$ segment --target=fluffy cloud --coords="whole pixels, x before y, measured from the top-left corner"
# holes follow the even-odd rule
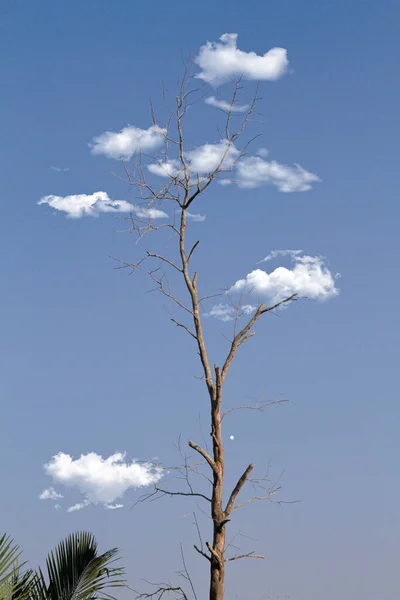
[[[183,170],[182,165],[175,159],[164,162],[154,163],[147,165],[148,170],[153,174],[162,177],[175,177],[179,175]]]
[[[225,33],[220,37],[218,42],[208,42],[201,48],[194,62],[200,67],[201,71],[196,77],[210,83],[220,83],[226,81],[230,78],[243,75],[244,79],[255,80],[276,80],[285,74],[288,64],[286,49],[274,47],[263,55],[258,55],[254,52],[245,52],[237,48],[237,34],[231,34]]]
[[[55,171],[58,172],[66,172],[70,170],[69,166],[68,168],[62,168],[54,166],[51,166],[50,168]]]
[[[193,173],[198,173],[202,174],[214,171],[218,166],[226,153],[223,164],[224,169],[228,169],[232,167],[234,161],[238,158],[240,153],[238,149],[232,144],[228,149],[228,143],[225,139],[216,144],[206,144],[196,148],[187,155],[190,162],[190,168]]]
[[[98,217],[100,213],[128,213],[133,212],[138,218],[148,218],[152,219],[165,218],[168,216],[165,212],[152,208],[145,208],[133,205],[125,200],[111,200],[106,192],[100,192],[92,194],[82,194],[65,196],[65,197],[50,195],[43,197],[38,203],[38,205],[46,204],[58,211],[65,212],[69,218],[80,218],[84,216]]]
[[[234,104],[232,107],[232,104],[224,100],[216,98],[215,96],[210,96],[205,99],[205,103],[220,109],[226,112],[243,112],[249,109],[249,105],[247,104],[239,105],[241,104]]]
[[[163,144],[166,131],[167,130],[154,125],[145,130],[131,126],[125,127],[119,132],[115,132],[107,131],[94,138],[91,144],[89,144],[92,154],[97,155],[104,155],[109,158],[129,160],[137,151],[147,152],[151,151],[159,147]]]
[[[205,175],[214,171],[220,164],[223,159],[223,169],[231,169],[240,154],[239,150],[233,145],[229,145],[226,140],[222,140],[215,144],[205,144],[196,148],[185,155],[189,170],[192,175]],[[167,162],[148,165],[149,171],[156,175],[164,177],[175,177],[183,174],[183,168],[181,164],[178,160],[174,159]]]
[[[46,489],[40,494],[39,499],[44,500],[55,500],[60,499],[64,497],[63,495],[56,492],[56,490],[52,487]]]
[[[278,267],[270,273],[260,269],[253,270],[245,278],[238,281],[232,286],[230,292],[245,293],[253,293],[258,295],[263,299],[267,299],[273,303],[278,302],[294,294],[303,297],[320,300],[331,298],[339,294],[335,283],[338,275],[333,275],[320,256],[311,257],[307,255],[299,256],[298,251],[286,251],[286,254],[291,254],[293,268]],[[285,252],[279,251],[281,255]]]
[[[157,482],[162,476],[162,469],[149,463],[140,463],[136,461],[129,462],[125,460],[126,454],[116,453],[105,459],[93,452],[81,456],[77,459],[73,459],[70,455],[60,452],[51,459],[44,467],[46,474],[52,477],[54,481],[68,487],[76,487],[84,496],[83,501],[69,507],[67,512],[74,512],[92,504],[100,504],[109,509],[115,509],[123,506],[116,504],[116,500],[121,499],[128,490],[148,486]]]
[[[237,309],[230,304],[224,303],[220,303],[213,306],[209,312],[204,316],[213,317],[224,322],[228,322],[234,320],[237,316],[241,317],[242,316],[251,314],[257,307],[250,305],[243,305],[240,309],[238,316],[237,313]]]
[[[282,192],[300,192],[309,190],[312,188],[311,184],[320,181],[318,176],[305,170],[304,168],[297,164],[293,167],[281,164],[276,161],[267,161],[260,157],[246,157],[237,163],[237,172],[238,176],[236,182],[240,188],[256,188],[268,184],[274,185]]]
[[[155,208],[142,207],[138,206],[132,206],[131,209],[134,214],[139,218],[148,219],[154,220],[162,218],[166,218],[169,216],[165,212]]]

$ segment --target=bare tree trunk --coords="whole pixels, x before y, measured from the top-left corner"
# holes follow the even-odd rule
[[[216,468],[213,477],[213,488],[211,510],[213,525],[213,545],[209,549],[211,553],[210,568],[210,600],[223,600],[224,594],[225,558],[225,550],[226,528],[225,514],[223,508],[224,461],[224,449],[222,440],[221,413],[222,394],[220,374],[218,367],[215,368],[216,376],[215,400],[211,399],[211,417],[212,427],[211,434],[213,441],[213,457]]]
[[[228,557],[226,542],[226,526],[233,511],[256,500],[269,500],[276,489],[269,487],[268,476],[254,480],[264,492],[237,504],[237,498],[253,470],[252,463],[245,469],[228,497],[225,508],[223,502],[225,464],[222,431],[222,420],[228,413],[241,408],[253,408],[241,405],[222,413],[223,386],[238,348],[255,335],[254,326],[261,316],[296,298],[295,293],[269,307],[259,304],[243,327],[239,327],[239,319],[247,314],[242,311],[242,299],[235,308],[234,330],[229,350],[221,367],[210,364],[203,328],[201,309],[203,301],[209,297],[198,294],[198,271],[192,272],[191,265],[199,240],[188,248],[186,238],[188,217],[194,217],[189,212],[192,206],[220,174],[230,170],[246,153],[247,144],[239,151],[234,144],[242,134],[255,108],[257,91],[236,132],[231,132],[231,121],[238,93],[241,88],[241,78],[236,82],[231,104],[226,114],[224,150],[217,165],[206,175],[194,172],[190,156],[185,150],[182,121],[192,103],[189,99],[196,90],[186,90],[190,77],[190,70],[186,70],[176,100],[176,111],[172,115],[176,130],[175,138],[171,133],[169,121],[165,135],[165,150],[162,159],[155,159],[160,165],[169,163],[169,146],[175,148],[176,155],[171,164],[175,166],[169,175],[166,170],[168,182],[159,189],[153,188],[146,180],[147,173],[142,164],[142,154],[132,177],[126,168],[127,182],[137,188],[148,209],[152,208],[155,203],[172,202],[181,218],[158,226],[153,224],[151,218],[132,216],[133,230],[137,232],[139,239],[151,232],[156,232],[168,227],[177,243],[178,259],[147,251],[145,256],[137,264],[122,263],[134,269],[146,273],[159,291],[185,315],[184,320],[178,320],[171,315],[172,322],[187,332],[195,341],[210,402],[212,453],[190,440],[187,444],[202,457],[204,465],[212,470],[212,476],[206,475],[212,489],[206,494],[194,490],[189,480],[188,473],[200,474],[196,466],[191,467],[184,456],[183,477],[188,485],[188,491],[171,491],[155,485],[155,490],[143,498],[150,498],[157,494],[200,498],[208,503],[212,524],[212,542],[206,542],[205,547],[200,535],[200,547],[194,546],[195,550],[210,563],[209,600],[224,600],[225,563],[245,558],[265,558],[252,552]],[[171,269],[182,277],[188,296],[188,302],[177,297],[171,289],[164,269]],[[161,598],[168,592],[176,592],[184,600],[188,600],[188,596],[180,586],[160,585],[154,593],[138,595],[139,598]],[[233,149],[237,158],[226,166],[225,161]],[[146,261],[157,262],[154,268],[144,266]],[[186,569],[186,580],[192,583]],[[153,113],[154,126],[156,121]]]

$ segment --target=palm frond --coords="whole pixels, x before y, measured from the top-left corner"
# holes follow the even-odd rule
[[[18,546],[11,537],[4,535],[0,537],[0,600],[30,600],[31,596],[31,588],[34,576],[32,569],[21,574],[21,568],[25,563],[19,565],[18,560],[21,554]]]
[[[5,534],[0,537],[0,586],[2,586],[12,578],[16,569],[15,564],[21,554],[19,547],[10,536]]]
[[[37,600],[90,600],[112,598],[107,592],[110,588],[125,587],[124,568],[112,566],[119,559],[117,548],[107,551],[99,556],[97,543],[93,535],[87,532],[79,532],[70,535],[57,546],[49,555],[46,562],[47,572],[47,585],[42,572],[38,572]]]

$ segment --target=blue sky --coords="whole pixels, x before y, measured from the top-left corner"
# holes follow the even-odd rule
[[[168,500],[127,510],[139,492],[131,490],[124,495],[124,509],[107,511],[99,504],[70,514],[37,497],[52,482],[42,466],[60,451],[75,457],[92,452],[104,457],[126,451],[128,460],[158,458],[171,465],[177,436],[201,438],[199,412],[203,423],[208,411],[193,347],[180,331],[172,327],[158,295],[143,293],[149,287],[144,280],[115,269],[110,255],[132,260],[138,256],[132,237],[115,231],[122,227],[110,214],[72,219],[37,202],[43,197],[107,192],[111,198],[129,199],[129,190],[111,175],[119,163],[90,153],[88,142],[105,131],[118,131],[130,124],[145,129],[151,125],[148,100],[161,110],[161,80],[173,87],[181,70],[181,57],[226,33],[237,33],[239,49],[263,54],[275,46],[287,49],[290,71],[276,82],[262,82],[260,110],[264,117],[258,146],[268,148],[271,159],[287,165],[299,164],[322,179],[308,192],[284,194],[272,185],[251,189],[218,186],[208,193],[200,210],[208,220],[192,225],[204,241],[198,265],[207,291],[229,286],[257,267],[256,263],[275,248],[303,249],[308,256],[325,255],[332,273],[340,272],[339,295],[324,302],[302,300],[278,317],[265,319],[237,362],[225,395],[230,405],[247,397],[290,398],[293,403],[271,408],[265,415],[236,414],[226,427],[228,478],[233,478],[252,459],[261,470],[270,459],[276,475],[284,469],[282,499],[302,499],[300,504],[257,506],[242,513],[232,528],[258,540],[255,549],[267,555],[265,564],[245,563],[227,574],[230,598],[266,598],[268,593],[303,600],[347,598],[391,600],[395,595],[400,533],[399,517],[397,364],[399,331],[398,140],[399,119],[398,36],[400,5],[395,0],[244,2],[162,2],[4,2],[0,9],[1,79],[1,116],[0,179],[3,214],[0,224],[3,319],[0,338],[2,362],[0,427],[3,528],[16,538],[35,565],[50,547],[71,530],[90,529],[104,546],[121,546],[132,586],[142,578],[163,580],[180,567],[179,542],[186,544],[193,577],[201,583],[206,566],[190,553],[195,536],[188,504]],[[219,142],[214,126],[216,109],[201,104],[197,117],[187,125],[191,146]],[[206,326],[214,357],[219,361],[226,345],[218,332],[226,326],[210,320]],[[54,484],[68,505],[83,500],[80,491]]]

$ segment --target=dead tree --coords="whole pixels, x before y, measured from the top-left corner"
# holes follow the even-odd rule
[[[255,335],[255,325],[267,313],[295,300],[294,294],[271,306],[260,303],[251,315],[245,316],[242,299],[235,307],[234,329],[227,354],[220,364],[211,365],[203,328],[202,305],[205,300],[199,290],[200,274],[192,269],[192,261],[199,247],[200,239],[188,245],[188,221],[194,206],[198,206],[202,197],[217,179],[232,170],[245,154],[250,140],[242,144],[247,125],[253,120],[258,96],[258,88],[247,111],[240,117],[240,125],[233,127],[236,122],[235,105],[242,86],[241,80],[235,81],[229,109],[225,110],[223,130],[218,131],[224,147],[217,163],[209,173],[193,171],[190,148],[185,147],[184,121],[189,111],[204,94],[204,86],[194,88],[191,67],[187,65],[177,93],[172,95],[164,88],[164,100],[169,113],[167,127],[162,130],[165,144],[162,153],[149,159],[165,174],[165,183],[158,188],[154,185],[147,168],[149,157],[137,155],[130,164],[123,160],[124,175],[118,177],[126,182],[136,191],[135,202],[139,199],[141,210],[132,211],[128,228],[137,235],[139,240],[148,239],[162,230],[170,232],[169,251],[165,254],[149,250],[135,263],[120,260],[121,266],[145,273],[154,285],[183,316],[171,312],[171,321],[191,337],[198,352],[210,410],[210,433],[212,440],[212,451],[190,440],[188,445],[199,457],[200,463],[188,463],[185,455],[183,464],[179,467],[188,485],[187,491],[171,491],[157,485],[151,495],[159,494],[187,496],[204,500],[207,504],[212,523],[212,538],[202,547],[195,545],[195,549],[210,565],[209,600],[223,600],[224,594],[225,566],[227,562],[247,558],[264,558],[252,552],[228,556],[227,527],[235,510],[257,500],[270,500],[277,487],[271,485],[268,477],[252,479],[253,464],[249,464],[238,478],[235,486],[227,492],[224,488],[225,461],[222,428],[224,416],[235,408],[223,413],[223,394],[224,386],[239,348]],[[199,473],[204,464],[209,471],[210,494],[197,493],[189,479],[189,473]],[[179,587],[157,584],[155,592],[140,597],[162,598],[169,592],[175,592],[178,598],[187,598],[185,592]],[[168,223],[156,224],[152,218],[152,210],[172,205],[174,216]],[[243,487],[250,481],[262,489],[249,497],[239,500]],[[175,292],[170,279],[181,277],[186,295],[186,299]],[[237,407],[262,410],[263,406]],[[153,125],[159,126],[153,109]],[[174,106],[170,109],[170,95]]]

